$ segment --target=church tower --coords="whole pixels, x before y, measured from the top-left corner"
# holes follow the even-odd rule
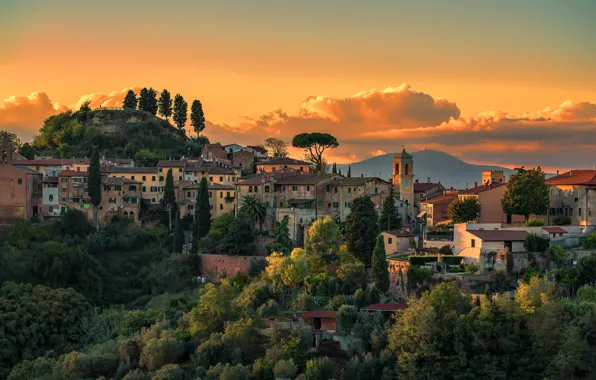
[[[14,161],[15,152],[14,148],[12,144],[7,136],[3,136],[0,140],[0,164],[12,164],[13,159]]]
[[[405,148],[402,147],[402,152],[395,154],[393,164],[393,182],[395,190],[398,194],[400,199],[408,202],[408,214],[413,215],[414,209],[414,174],[413,157],[406,152]]]

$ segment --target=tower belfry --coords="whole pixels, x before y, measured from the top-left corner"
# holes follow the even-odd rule
[[[414,164],[412,155],[408,154],[402,144],[402,152],[395,154],[393,162],[393,181],[394,187],[400,199],[408,203],[408,214],[413,215],[414,209]],[[414,215],[411,219],[414,220]]]

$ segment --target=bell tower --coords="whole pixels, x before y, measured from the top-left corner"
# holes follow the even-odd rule
[[[414,208],[414,186],[413,182],[414,174],[413,157],[405,151],[402,145],[402,152],[395,154],[393,164],[393,182],[395,190],[398,194],[400,199],[408,202],[408,214],[412,215]]]
[[[12,162],[14,158],[14,148],[12,144],[7,136],[3,136],[0,140],[0,164],[12,164]]]

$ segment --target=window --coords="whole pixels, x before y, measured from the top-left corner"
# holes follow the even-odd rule
[[[302,166],[298,169],[302,172],[303,171],[303,167]]]
[[[158,191],[156,186],[151,186],[150,189],[151,192],[156,192]]]
[[[330,192],[330,185],[327,185],[326,187],[326,191],[329,192]]]
[[[156,176],[152,176],[152,181],[155,181],[156,180]]]
[[[178,171],[181,172],[182,172],[182,168],[179,168]]]
[[[226,192],[226,197],[228,197],[229,199],[230,195],[230,192],[228,192],[230,191]]]
[[[223,204],[220,204],[219,206],[220,210],[223,210]]]
[[[376,195],[378,193],[378,189],[376,186],[374,191]]]
[[[120,185],[116,185],[115,188],[116,191],[121,191],[121,186]]]
[[[582,215],[582,209],[580,208],[578,208],[578,216],[581,217]]]
[[[136,185],[133,185],[129,186],[129,191],[137,191],[137,189]]]
[[[248,192],[251,193],[253,192],[252,186],[249,186]]]
[[[213,182],[213,178],[211,175],[209,178],[210,183],[211,182]]]
[[[49,194],[49,200],[51,203],[54,199],[54,195],[53,194]]]
[[[279,207],[283,207],[283,201],[280,201],[279,206]]]
[[[306,191],[310,191],[310,187],[308,184],[306,187]]]
[[[349,188],[348,189],[348,193],[351,193],[351,190],[353,189]]]
[[[131,179],[134,180],[135,180],[135,176],[131,176]]]
[[[330,203],[328,203],[328,208],[331,208],[332,206],[332,204]]]
[[[163,170],[161,167],[159,170],[160,173],[164,171]]]
[[[109,198],[109,203],[111,204],[115,204],[116,202],[116,198],[112,197],[113,198]]]
[[[335,187],[334,190],[335,193],[339,192],[338,191],[338,187]]]
[[[191,192],[189,191],[187,191],[187,198],[190,198],[191,196]]]
[[[142,181],[146,181],[146,176],[142,176]]]
[[[350,202],[345,202],[345,207],[348,208],[350,207]]]
[[[66,178],[62,178],[62,183],[67,183],[68,181],[68,179]]]
[[[111,186],[107,185],[104,186],[105,191],[111,191]]]
[[[220,199],[223,198],[223,192],[220,191]]]
[[[189,203],[188,208],[189,210],[193,210],[194,209],[194,205],[190,204]]]
[[[164,179],[164,177],[163,176],[159,176],[159,181],[163,181]]]
[[[333,205],[334,208],[338,208],[339,206],[339,202],[334,202]]]
[[[388,244],[392,244],[392,239],[390,236],[388,239]]]
[[[476,245],[476,243],[475,239],[471,239],[471,247],[473,247],[473,249]]]
[[[182,180],[182,176],[179,176],[178,179],[180,182]]]
[[[258,190],[258,186],[255,186],[254,189],[255,194]]]
[[[146,192],[146,187],[144,186],[142,186],[142,192]]]
[[[156,203],[156,199],[154,198],[153,197],[151,201],[153,202],[151,203]]]
[[[18,178],[17,183],[18,185],[22,185],[22,178]]]
[[[223,178],[225,177],[221,176],[219,178],[220,183],[221,182],[223,182]]]
[[[292,191],[297,191],[298,189],[298,187],[296,186],[292,186]]]
[[[53,211],[53,206],[50,205],[48,208],[49,213],[52,213]]]
[[[265,193],[269,193],[270,191],[270,186],[266,185],[264,188]]]

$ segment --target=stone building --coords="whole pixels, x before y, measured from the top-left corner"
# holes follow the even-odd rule
[[[550,201],[549,210],[549,221],[551,222],[556,218],[569,218],[572,225],[585,227],[596,226],[596,169],[592,170],[573,170],[545,180],[549,188],[549,197]]]

